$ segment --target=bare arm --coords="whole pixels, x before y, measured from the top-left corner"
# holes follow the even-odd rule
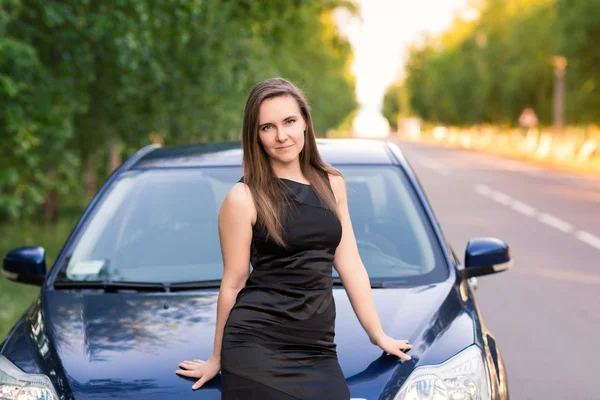
[[[244,286],[249,274],[250,256],[250,248],[252,237],[252,226],[256,220],[256,210],[249,189],[242,183],[237,183],[229,192],[220,209],[218,222],[220,242],[224,266],[224,270],[217,302],[217,313],[213,355],[206,361],[198,360],[190,361],[186,360],[179,364],[180,369],[175,372],[183,376],[198,378],[192,388],[197,389],[218,374],[221,366],[221,349],[224,327],[239,292]]]
[[[390,354],[394,354],[403,359],[410,359],[410,357],[401,352],[400,349],[409,349],[413,347],[404,340],[395,340],[387,336],[383,330],[373,300],[369,277],[360,257],[348,210],[347,193],[343,177],[330,175],[330,179],[336,199],[338,215],[342,225],[342,239],[336,250],[334,261],[334,266],[338,272],[352,305],[354,311],[362,326],[367,333],[372,343],[377,345]]]
[[[238,183],[232,189],[225,199],[220,209],[218,222],[220,242],[224,266],[224,270],[217,305],[217,317],[215,333],[213,357],[220,361],[220,355],[224,326],[239,292],[244,286],[249,275],[250,255],[250,248],[252,237],[252,226],[256,219],[256,211],[249,191],[243,183]]]

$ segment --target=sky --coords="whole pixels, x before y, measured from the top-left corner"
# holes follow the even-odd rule
[[[361,18],[352,18],[345,13],[337,14],[337,23],[341,33],[348,38],[354,49],[354,62],[352,70],[357,80],[357,98],[363,108],[377,110],[381,108],[383,95],[387,86],[398,78],[402,66],[407,46],[424,31],[435,33],[440,32],[449,26],[455,13],[466,8],[466,0],[354,0],[359,4]]]

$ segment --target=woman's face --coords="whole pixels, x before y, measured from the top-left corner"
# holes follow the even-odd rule
[[[272,162],[277,164],[284,165],[295,162],[299,159],[299,155],[304,146],[304,133],[306,125],[297,102],[293,97],[285,95],[268,99],[262,102],[259,111],[259,138],[265,151],[270,157]]]

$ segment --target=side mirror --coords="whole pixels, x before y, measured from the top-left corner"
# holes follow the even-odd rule
[[[504,271],[512,267],[513,263],[510,254],[509,248],[507,244],[500,240],[495,238],[474,238],[468,242],[465,254],[465,265],[463,270],[461,270],[461,275],[463,279],[468,279],[474,277],[486,275]]]
[[[8,280],[41,286],[44,281],[46,273],[45,248],[37,246],[35,247],[23,247],[15,249],[6,254],[3,261],[2,273]]]

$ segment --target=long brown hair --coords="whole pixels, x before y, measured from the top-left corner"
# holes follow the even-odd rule
[[[257,212],[257,222],[263,225],[266,229],[268,236],[279,244],[285,247],[282,231],[285,201],[281,194],[280,184],[272,168],[269,156],[262,146],[259,137],[259,112],[261,104],[268,99],[283,96],[290,96],[296,100],[306,124],[306,130],[304,136],[304,146],[299,155],[301,169],[304,176],[311,184],[315,192],[324,205],[335,213],[335,198],[329,184],[329,174],[341,176],[340,172],[323,161],[318,151],[314,131],[310,108],[301,90],[284,78],[272,78],[264,81],[255,86],[249,95],[245,107],[242,131],[244,182],[249,186]]]

